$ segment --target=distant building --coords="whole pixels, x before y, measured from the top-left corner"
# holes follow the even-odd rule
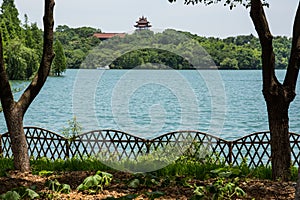
[[[93,36],[101,40],[101,41],[109,39],[116,36],[119,37],[124,38],[126,34],[124,33],[94,33]],[[147,20],[147,18],[143,16],[142,17],[141,16],[137,22],[136,20],[136,25],[133,26],[135,27],[139,30],[140,30],[148,29],[153,26],[149,24],[151,23]]]
[[[136,25],[133,26],[135,27],[139,30],[148,29],[153,26],[149,24],[151,23],[147,20],[147,18],[143,16],[142,17],[141,16],[137,22],[136,20]]]
[[[94,33],[93,36],[101,40],[101,41],[112,38],[113,37],[118,36],[116,37],[121,37],[121,38],[125,37],[125,33]]]

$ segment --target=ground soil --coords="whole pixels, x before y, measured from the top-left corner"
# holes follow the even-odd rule
[[[90,195],[76,191],[77,186],[87,177],[94,174],[94,172],[88,172],[84,171],[76,172],[65,172],[45,177],[29,174],[23,174],[13,171],[8,172],[6,177],[0,177],[0,194],[4,193],[14,188],[22,186],[30,187],[31,186],[35,186],[38,193],[51,193],[44,184],[49,179],[53,180],[57,179],[61,183],[69,184],[72,190],[70,194],[55,194],[51,196],[56,199],[105,199],[108,197],[121,197],[130,194],[136,194],[140,195],[135,199],[149,199],[145,194],[146,192],[159,191],[163,192],[165,195],[158,199],[190,199],[193,195],[193,189],[184,184],[180,184],[180,181],[175,181],[170,183],[166,186],[160,185],[154,185],[148,187],[144,186],[137,189],[128,188],[128,180],[132,179],[133,175],[122,172],[112,172],[113,176],[113,180],[109,186],[105,187],[103,191],[95,195]],[[294,199],[295,187],[295,182],[284,182],[265,180],[244,179],[240,181],[239,186],[247,193],[247,197],[237,199],[281,199],[283,200]],[[203,181],[188,179],[189,184],[206,185],[214,181],[214,179]],[[45,200],[45,197],[41,198]]]

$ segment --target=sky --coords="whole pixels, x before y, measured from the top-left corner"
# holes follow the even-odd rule
[[[202,36],[224,38],[230,36],[245,35],[252,34],[256,35],[252,22],[249,15],[249,9],[239,6],[231,10],[227,7],[224,7],[222,3],[206,6],[201,4],[193,6],[188,6],[183,4],[184,0],[179,0],[175,3],[169,3],[168,0],[56,0],[55,13],[55,25],[67,25],[74,28],[76,27],[89,26],[100,29],[104,32],[130,32],[134,30],[133,26],[139,17],[143,16],[147,17],[151,24],[153,30],[162,30],[168,28],[190,32]],[[297,0],[269,0],[270,8],[266,8],[266,12],[272,34],[279,35],[291,36],[292,30],[292,26],[298,2]],[[42,21],[44,0],[14,0],[19,11],[21,20],[26,13],[28,15],[30,22],[37,22],[40,27],[42,27]],[[1,5],[3,0],[0,0]]]

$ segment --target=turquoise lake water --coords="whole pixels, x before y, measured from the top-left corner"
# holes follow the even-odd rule
[[[261,70],[247,70],[243,71],[227,70],[221,71],[213,70],[203,71],[191,70],[187,71],[163,70],[67,70],[63,77],[49,77],[43,89],[27,111],[24,121],[25,126],[37,126],[54,131],[58,133],[67,126],[67,122],[75,115],[83,128],[83,132],[98,129],[114,129],[124,131],[141,137],[150,138],[169,132],[179,130],[197,130],[219,136],[225,139],[234,139],[255,132],[268,130],[266,106],[261,92],[262,88]],[[290,107],[290,131],[300,133],[300,98],[298,95]],[[0,133],[6,132],[6,128],[3,113],[0,113]],[[285,70],[275,71],[281,81],[284,76]],[[23,85],[26,83],[17,83],[17,85]]]

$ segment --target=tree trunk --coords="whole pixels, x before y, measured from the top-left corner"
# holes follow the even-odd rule
[[[291,152],[289,136],[289,124],[288,111],[290,102],[286,102],[282,96],[276,96],[270,100],[266,99],[268,113],[269,127],[271,134],[271,151],[272,175],[273,179],[289,180],[290,178],[291,156]]]
[[[45,0],[45,6],[43,22],[44,22],[44,36],[43,53],[41,62],[38,71],[33,79],[20,98],[17,102],[14,99],[9,82],[7,74],[5,70],[3,53],[2,38],[0,31],[0,98],[6,122],[8,130],[10,134],[11,143],[12,151],[14,157],[14,161],[15,169],[24,172],[30,171],[30,164],[29,160],[27,143],[23,128],[23,118],[28,108],[40,91],[44,84],[46,80],[49,73],[52,61],[54,57],[53,46],[53,30],[54,24],[53,15],[53,11],[55,3],[54,0]]]
[[[251,6],[250,15],[256,30],[258,34],[262,49],[262,62],[263,84],[263,93],[267,105],[269,125],[271,137],[272,178],[274,179],[289,180],[290,176],[291,157],[291,153],[289,137],[289,124],[288,111],[290,103],[295,99],[295,91],[299,69],[300,30],[300,4],[299,4],[296,15],[293,30],[293,38],[290,58],[285,79],[282,85],[275,76],[275,55],[273,49],[273,37],[270,31],[266,16],[262,5],[261,0],[251,0]]]
[[[22,112],[15,107],[6,112],[5,111],[5,115],[7,127],[10,134],[12,152],[14,157],[14,167],[22,172],[26,172],[30,171],[30,165],[29,160],[27,143],[26,138],[23,127],[23,116]]]

